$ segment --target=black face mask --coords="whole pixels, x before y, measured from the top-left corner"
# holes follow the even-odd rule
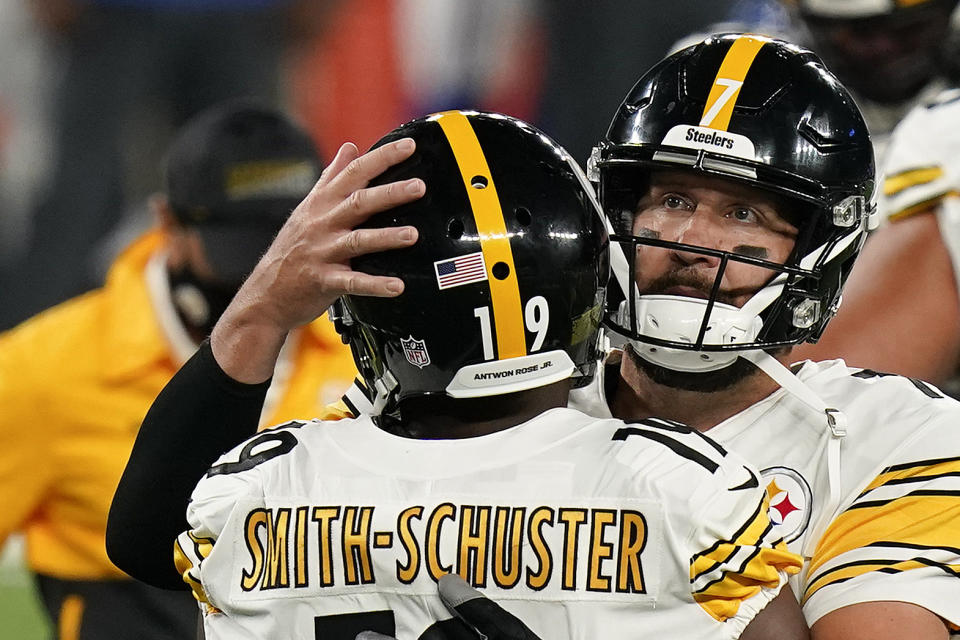
[[[171,298],[181,320],[191,332],[209,336],[212,329],[240,287],[240,283],[227,283],[200,279],[186,267],[168,271]]]

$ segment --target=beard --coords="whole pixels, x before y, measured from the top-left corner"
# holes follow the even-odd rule
[[[711,393],[728,390],[754,375],[760,373],[759,369],[746,359],[738,358],[729,365],[713,371],[693,372],[678,371],[646,360],[628,344],[623,348],[633,365],[655,383],[673,389],[705,393]],[[679,266],[645,284],[640,291],[640,295],[669,294],[675,287],[698,291],[703,300],[709,300],[717,283],[715,277],[704,274],[700,269],[689,266]],[[719,287],[714,298],[715,302],[739,308],[744,299],[754,295],[760,286],[753,286],[724,289]],[[787,348],[765,350],[772,354],[783,353]]]
[[[708,393],[727,390],[760,371],[750,362],[741,358],[736,359],[733,363],[726,367],[713,371],[693,373],[677,371],[648,361],[636,353],[631,346],[627,344],[625,351],[635,367],[641,371],[654,382],[660,385],[679,390]]]

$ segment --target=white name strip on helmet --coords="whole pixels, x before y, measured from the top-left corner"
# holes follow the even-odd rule
[[[673,146],[701,150],[713,151],[748,160],[756,160],[755,147],[751,139],[743,135],[706,127],[684,124],[673,126],[664,137],[662,144],[666,146]]]
[[[542,386],[563,380],[571,376],[576,367],[567,352],[560,350],[546,352],[502,360],[498,360],[462,367],[457,373],[446,389],[448,395],[455,398],[479,397],[491,395],[491,390],[495,389],[497,394],[506,394]]]

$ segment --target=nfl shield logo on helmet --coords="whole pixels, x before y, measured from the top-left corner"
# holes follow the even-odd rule
[[[416,339],[410,336],[406,339],[401,339],[401,344],[407,361],[421,369],[430,364],[431,361],[426,346],[425,341]]]

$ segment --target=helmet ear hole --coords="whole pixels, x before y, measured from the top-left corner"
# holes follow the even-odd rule
[[[525,207],[521,206],[515,209],[515,214],[517,222],[523,227],[528,227],[532,222],[532,215],[529,209]]]
[[[464,223],[458,218],[452,218],[447,225],[447,234],[450,239],[457,240],[461,238],[464,232]]]

